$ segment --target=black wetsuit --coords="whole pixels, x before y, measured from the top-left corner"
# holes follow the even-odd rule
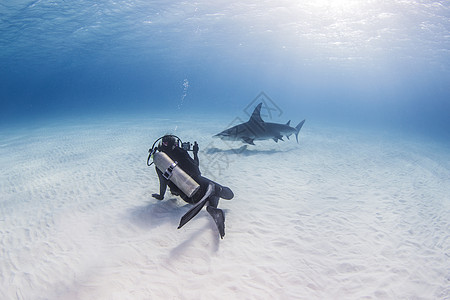
[[[184,215],[180,221],[180,228],[196,215],[206,203],[208,213],[212,216],[217,226],[221,238],[223,238],[225,234],[225,226],[224,224],[225,218],[222,210],[217,208],[219,200],[219,198],[228,199],[232,199],[234,196],[233,192],[228,187],[224,187],[213,181],[202,176],[199,167],[198,150],[198,146],[195,142],[194,147],[194,158],[193,160],[187,151],[177,146],[171,146],[159,147],[158,150],[167,154],[172,160],[177,162],[177,166],[185,172],[200,185],[199,190],[191,197],[189,197],[178,188],[172,181],[165,179],[162,172],[157,167],[156,170],[160,183],[160,194],[153,194],[152,196],[159,200],[162,200],[166,191],[167,186],[169,186],[171,193],[180,197],[185,201],[192,204],[198,203],[200,204],[196,205]],[[209,196],[199,203],[206,194],[210,185],[212,185],[211,189],[212,191]]]
[[[166,190],[166,187],[169,186],[171,193],[175,195],[179,196],[185,201],[192,204],[197,203],[205,194],[209,184],[212,183],[217,187],[217,193],[223,187],[218,184],[214,182],[209,179],[202,176],[199,167],[199,160],[196,152],[194,152],[194,159],[192,159],[188,152],[181,148],[176,146],[172,149],[159,149],[168,155],[172,160],[178,162],[177,166],[181,168],[185,172],[200,185],[200,189],[191,197],[189,197],[184,193],[172,182],[164,178],[162,173],[157,167],[156,170],[159,178],[160,184],[160,193],[159,195],[163,196]]]

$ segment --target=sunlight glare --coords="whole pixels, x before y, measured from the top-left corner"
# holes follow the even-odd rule
[[[358,3],[358,1],[354,0],[317,0],[312,2],[317,8],[322,9],[328,9],[346,11],[353,9]]]

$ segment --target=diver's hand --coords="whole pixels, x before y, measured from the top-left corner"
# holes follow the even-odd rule
[[[153,195],[152,193],[152,197],[153,197],[158,200],[163,200],[164,198],[164,196],[159,194],[154,193]]]
[[[194,142],[193,149],[193,153],[196,154],[198,153],[199,149],[198,143],[195,141]]]

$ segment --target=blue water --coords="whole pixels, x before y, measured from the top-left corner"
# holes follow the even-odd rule
[[[243,1],[111,1],[18,0],[0,2],[0,126],[38,120],[73,116],[136,113],[169,116],[173,114],[218,113],[236,116],[263,91],[282,110],[282,120],[293,119],[295,123],[306,117],[309,126],[320,122],[335,126],[367,127],[408,132],[447,141],[450,136],[450,5],[449,1],[413,0],[371,1],[367,0]]]

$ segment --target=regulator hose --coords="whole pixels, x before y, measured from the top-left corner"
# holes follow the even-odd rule
[[[149,153],[147,161],[147,166],[151,166],[153,163],[154,162],[149,163],[150,160],[153,154],[158,150],[157,145],[155,148],[156,143],[166,136],[170,136],[176,138],[178,141],[178,146],[181,141],[182,144],[182,141],[178,136],[174,135],[165,135],[163,136],[162,136],[156,140],[154,142],[152,146],[148,151]]]

